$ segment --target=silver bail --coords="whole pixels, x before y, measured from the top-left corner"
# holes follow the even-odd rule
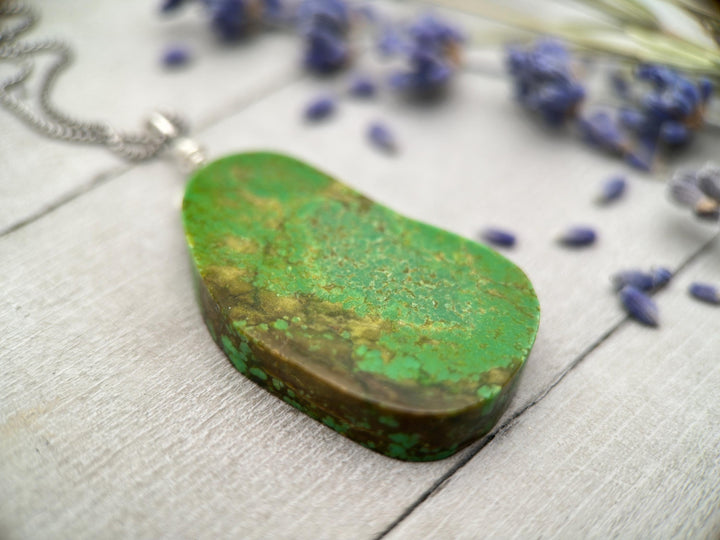
[[[206,157],[204,148],[192,139],[183,135],[182,130],[179,125],[167,116],[159,112],[153,112],[148,120],[148,126],[164,140],[165,140],[175,161],[183,171],[187,173],[192,172],[206,163]]]

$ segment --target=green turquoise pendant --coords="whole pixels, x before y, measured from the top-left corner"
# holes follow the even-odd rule
[[[445,458],[489,431],[504,411],[535,338],[539,322],[539,305],[530,281],[518,267],[487,247],[400,215],[372,201],[316,169],[291,157],[270,153],[248,153],[221,158],[196,171],[187,186],[183,207],[185,230],[196,272],[202,312],[213,337],[239,371],[288,403],[362,445],[397,459],[421,461]]]

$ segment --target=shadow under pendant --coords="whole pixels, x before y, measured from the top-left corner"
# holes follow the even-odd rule
[[[445,458],[490,431],[505,409],[536,336],[540,314],[538,301],[530,281],[518,267],[488,247],[397,214],[301,161],[283,155],[262,152],[233,155],[211,162],[194,173],[187,187],[183,205],[183,218],[204,318],[212,336],[239,371],[286,402],[360,444],[391,457],[417,462]]]

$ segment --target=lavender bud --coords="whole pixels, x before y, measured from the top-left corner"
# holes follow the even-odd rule
[[[647,152],[629,151],[625,157],[625,162],[633,168],[641,171],[648,172],[652,169],[653,161],[653,156],[652,152]]]
[[[310,71],[321,74],[327,74],[335,72],[339,70],[346,65],[350,57],[350,50],[345,36],[336,34],[321,26],[318,26],[309,31],[306,36],[306,47],[304,59],[304,64]]]
[[[621,198],[625,194],[627,183],[625,177],[617,176],[609,179],[603,183],[600,194],[597,200],[599,204],[607,204]]]
[[[585,96],[585,89],[573,75],[570,62],[570,54],[561,42],[544,39],[527,48],[514,47],[509,49],[507,55],[507,68],[513,80],[516,98],[525,108],[538,114],[549,126],[561,126],[569,119],[576,117],[579,105]]]
[[[711,284],[694,282],[690,286],[688,290],[690,295],[699,300],[711,304],[720,305],[720,289]]]
[[[627,286],[631,286],[643,291],[648,291],[652,289],[654,284],[653,280],[653,276],[649,273],[638,270],[624,270],[613,275],[612,282],[615,290],[620,290]]]
[[[351,95],[356,97],[367,98],[374,96],[376,92],[376,86],[372,79],[366,76],[358,75],[351,82],[348,90]]]
[[[699,82],[699,87],[701,99],[704,104],[708,102],[713,92],[713,84],[710,80],[706,78],[702,78]]]
[[[664,267],[653,267],[650,272],[652,279],[652,290],[656,290],[661,288],[671,281],[673,275],[671,271]]]
[[[445,93],[455,73],[459,61],[460,45],[463,40],[462,33],[453,25],[430,14],[421,17],[409,26],[406,39],[389,40],[385,45],[387,52],[401,52],[406,58],[405,67],[392,72],[388,80],[390,87],[404,93],[409,97],[428,99],[440,97]]]
[[[659,311],[655,302],[648,296],[635,287],[629,285],[620,290],[620,300],[626,312],[633,318],[646,325],[656,327],[659,325]]]
[[[176,10],[187,1],[185,0],[163,0],[160,5],[160,9],[161,13],[168,13]]]
[[[173,68],[184,66],[190,61],[191,57],[189,49],[182,45],[173,45],[164,52],[162,58],[162,62],[166,67]]]
[[[492,227],[488,227],[483,230],[481,234],[482,239],[492,245],[500,247],[513,247],[516,242],[516,236],[512,233],[506,230]]]
[[[627,141],[625,135],[621,130],[617,119],[606,111],[597,111],[593,113],[579,118],[577,124],[582,139],[591,146],[597,147],[608,151],[612,153],[623,153],[627,145]]]
[[[375,122],[370,125],[367,132],[367,135],[370,142],[378,148],[386,152],[393,153],[398,149],[394,135],[386,125],[379,122]]]
[[[565,231],[558,239],[559,243],[568,247],[585,247],[594,244],[597,238],[597,235],[594,229],[582,226],[575,226],[577,227],[572,227]]]
[[[646,120],[645,115],[636,109],[626,108],[621,108],[618,114],[618,118],[622,126],[633,132],[639,131],[644,125]]]
[[[688,142],[690,137],[690,131],[686,126],[679,122],[670,121],[663,123],[660,132],[660,139],[667,144],[671,146],[679,146]]]
[[[328,96],[324,96],[315,99],[308,104],[304,112],[304,115],[307,120],[316,121],[324,119],[332,115],[335,111],[336,105],[334,99]]]

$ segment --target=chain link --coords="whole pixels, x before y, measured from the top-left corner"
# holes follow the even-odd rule
[[[34,27],[39,17],[33,9],[21,2],[4,3],[0,2],[0,62],[17,64],[17,72],[0,81],[0,105],[37,132],[52,139],[105,146],[115,154],[129,161],[144,161],[157,155],[171,137],[148,128],[145,132],[132,134],[116,132],[104,123],[79,120],[64,113],[52,103],[51,97],[54,86],[61,73],[73,62],[72,50],[65,42],[55,39],[38,40],[31,42],[17,40],[21,35]],[[41,75],[39,94],[34,108],[16,92],[33,72],[35,57],[44,54],[52,54],[54,59]],[[185,124],[177,115],[165,114],[167,118],[177,127],[179,132],[184,131]]]

